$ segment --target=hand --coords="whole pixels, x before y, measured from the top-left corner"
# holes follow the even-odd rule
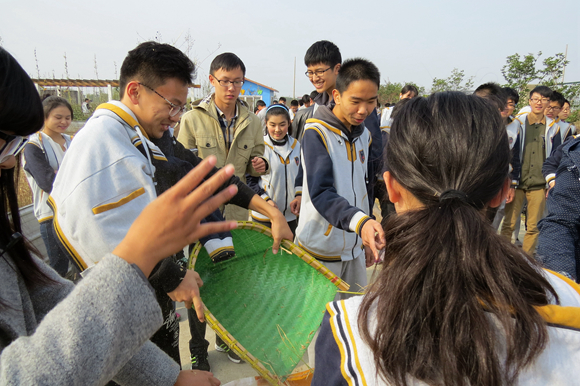
[[[271,199],[267,201],[268,204],[273,207],[278,209],[278,207],[276,203]]]
[[[210,156],[204,160],[174,186],[161,195],[147,206],[131,226],[125,237],[118,246],[114,249],[113,253],[131,264],[136,264],[147,277],[158,262],[164,258],[173,254],[202,237],[215,233],[228,231],[235,228],[237,223],[233,221],[223,222],[213,222],[200,224],[201,219],[207,216],[222,204],[230,200],[237,192],[237,186],[230,186],[214,196],[211,195],[234,174],[234,167],[228,164],[200,185],[203,179],[216,163],[216,156]]]
[[[174,301],[185,303],[186,308],[191,308],[193,303],[197,316],[200,322],[204,322],[204,310],[203,303],[200,296],[199,289],[203,284],[203,282],[198,273],[192,270],[187,270],[186,275],[176,289],[168,293],[168,296]]]
[[[293,200],[291,201],[290,206],[291,211],[294,215],[298,216],[300,212],[301,204],[301,200],[302,196],[298,196]]]
[[[550,180],[549,187],[546,192],[546,198],[548,198],[548,195],[550,191],[555,185],[555,179],[551,181]]]
[[[285,218],[279,210],[276,210],[278,215],[271,217],[270,216],[271,222],[272,235],[274,242],[272,248],[272,253],[277,255],[282,239],[293,240],[294,236],[288,225],[288,224]]]
[[[506,204],[508,204],[512,202],[515,196],[515,188],[509,188],[507,193],[506,200]]]
[[[215,378],[211,372],[209,372],[198,370],[182,370],[179,374],[175,383],[174,386],[218,386],[222,383],[216,378]]]
[[[376,262],[371,249],[369,247],[365,246],[364,247],[365,257],[366,263],[366,267],[368,268],[375,264]]]
[[[375,220],[371,219],[366,222],[361,231],[361,237],[362,237],[364,246],[370,248],[375,261],[379,260],[378,250],[383,249],[386,245],[384,232],[381,225]]]
[[[266,171],[266,164],[263,158],[258,157],[254,157],[251,161],[252,165],[254,169],[257,173],[265,173]]]

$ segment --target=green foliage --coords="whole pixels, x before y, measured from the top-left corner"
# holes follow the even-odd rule
[[[425,87],[419,86],[412,82],[402,82],[404,83],[396,82],[386,82],[380,86],[378,91],[379,101],[381,104],[390,103],[395,103],[399,101],[399,95],[401,90],[404,86],[408,84],[413,85],[418,89],[420,95],[425,95]]]
[[[465,74],[463,70],[459,70],[456,68],[454,68],[451,73],[449,77],[445,79],[434,78],[431,89],[431,93],[437,92],[448,91],[453,91],[468,92],[473,90],[474,83],[473,81],[475,77],[473,76],[465,80]]]
[[[503,85],[513,88],[518,92],[520,99],[517,109],[527,105],[530,91],[534,84],[549,86],[551,89],[561,93],[570,100],[573,106],[578,106],[579,101],[576,99],[580,92],[580,85],[562,84],[562,77],[564,72],[564,68],[570,63],[561,52],[542,61],[542,66],[538,67],[537,63],[543,53],[539,51],[537,55],[530,53],[522,57],[517,53],[507,57],[506,63],[502,68],[502,74],[507,83]]]

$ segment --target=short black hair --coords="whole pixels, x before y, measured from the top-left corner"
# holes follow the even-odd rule
[[[297,100],[293,99],[290,104],[292,106],[298,106],[299,104]]]
[[[279,100],[279,102],[283,102],[282,101],[286,102],[286,98],[284,97],[280,97]]]
[[[49,116],[51,111],[58,107],[63,106],[69,110],[71,114],[71,120],[74,119],[74,113],[72,107],[69,102],[65,99],[61,97],[57,96],[50,96],[42,101],[45,121]]]
[[[519,101],[519,95],[516,91],[516,90],[510,87],[505,87],[502,89],[505,95],[507,100],[509,100],[511,99],[516,105]]]
[[[543,97],[547,98],[551,98],[552,94],[552,90],[549,87],[545,86],[538,86],[531,90],[529,95],[530,99],[534,93],[538,93],[539,94]]]
[[[187,85],[192,83],[195,71],[195,67],[192,61],[180,50],[168,44],[157,43],[153,41],[149,41],[140,44],[135,48],[129,52],[121,67],[119,84],[120,88],[120,97],[123,97],[127,84],[134,79],[154,89],[164,84],[168,79],[175,78]]]
[[[311,98],[309,94],[304,94],[301,99],[301,100],[303,104],[307,103],[310,103],[310,100]]]
[[[393,119],[397,116],[399,112],[411,99],[402,99],[396,103],[393,108],[391,113],[390,118]]]
[[[304,60],[306,67],[313,65],[320,64],[325,64],[333,68],[336,64],[340,64],[342,61],[342,59],[339,48],[335,44],[331,42],[326,40],[322,40],[315,43],[310,46],[305,55]]]
[[[231,71],[240,68],[243,73],[244,78],[246,73],[246,68],[242,60],[236,55],[232,53],[226,52],[228,53],[223,53],[215,57],[210,66],[210,73],[213,77],[217,71],[221,69],[225,71]]]
[[[411,84],[406,84],[401,90],[400,94],[404,95],[411,91],[412,92],[416,95],[414,96],[419,96],[419,92],[416,86],[415,86]]]
[[[359,58],[353,58],[345,61],[342,65],[336,80],[336,89],[342,94],[349,86],[353,82],[363,80],[367,80],[371,81],[380,87],[380,73],[377,67],[371,62],[365,59]]]
[[[261,106],[265,107],[266,105],[266,104],[263,100],[259,100],[256,102],[256,106]]]
[[[563,107],[566,100],[564,96],[559,92],[557,91],[553,91],[551,96],[550,99],[551,102],[557,102],[561,109]]]
[[[474,95],[484,98],[489,100],[496,105],[499,110],[502,111],[506,108],[507,100],[507,94],[503,90],[499,84],[493,82],[489,82],[478,86],[474,92]]]
[[[567,99],[565,99],[564,101],[565,105],[566,103],[571,106],[571,104],[569,100]]]
[[[309,94],[311,100],[313,100],[319,95],[318,91],[315,90],[311,92],[310,95]]]
[[[272,102],[272,104],[278,104],[278,100],[274,99]]]

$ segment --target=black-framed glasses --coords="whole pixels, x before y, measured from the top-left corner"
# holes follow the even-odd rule
[[[332,68],[333,67],[328,67],[327,69],[323,70],[310,71],[306,71],[305,74],[307,77],[312,78],[315,74],[317,77],[321,77],[324,73]]]
[[[530,98],[530,100],[532,103],[536,103],[540,102],[545,103],[549,102],[549,99],[547,98]]]
[[[231,85],[232,85],[237,88],[242,87],[243,83],[244,85],[244,80],[231,81],[229,80],[221,80],[215,77],[214,77],[220,86],[224,87],[228,87]]]
[[[559,110],[561,110],[561,107],[557,106],[549,106],[545,109],[548,111]]]
[[[149,86],[139,82],[139,84],[149,89],[165,100],[170,106],[171,108],[169,112],[169,116],[171,117],[180,116],[184,114],[186,110],[186,106],[179,106],[173,103],[166,98],[158,92]]]
[[[17,136],[8,134],[0,131],[0,139],[4,140],[5,143],[0,150],[0,163],[4,162],[11,156],[16,156],[23,149],[26,144],[28,140],[26,137]]]

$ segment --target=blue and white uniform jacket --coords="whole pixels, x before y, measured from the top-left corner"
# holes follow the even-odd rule
[[[346,300],[329,303],[316,344],[316,367],[311,386],[342,386],[353,385],[384,386],[388,385],[379,377],[371,349],[361,336],[358,325],[358,314],[363,297],[358,296]],[[527,367],[519,375],[516,384],[521,386],[542,385],[576,385],[580,376],[580,349],[580,287],[572,281],[562,276],[548,271],[543,272],[559,296],[560,305],[551,305],[540,307],[539,311],[548,324],[548,343],[542,353]],[[371,307],[369,328],[372,332],[377,322]],[[426,383],[408,377],[407,381],[409,385],[426,385]]]
[[[312,118],[308,120],[305,126],[302,147],[302,165],[305,182],[302,187],[302,199],[299,223],[296,232],[296,243],[316,258],[323,261],[346,261],[354,259],[363,254],[360,232],[365,223],[370,219],[366,183],[368,176],[368,158],[372,139],[370,131],[364,125],[352,126],[349,132],[327,106],[320,106]]]
[[[294,138],[288,135],[286,143],[282,146],[278,146],[273,143],[268,134],[264,136],[265,149],[263,157],[267,160],[269,167],[269,173],[256,178],[258,182],[259,193],[262,198],[266,199],[270,198],[276,203],[279,209],[284,215],[287,222],[293,221],[297,217],[290,211],[290,203],[294,198],[296,193],[295,184],[295,180],[299,170],[300,164],[300,143]],[[255,211],[251,211],[251,215],[253,219],[261,221],[270,221],[267,217]],[[251,180],[246,176],[249,182]]]

